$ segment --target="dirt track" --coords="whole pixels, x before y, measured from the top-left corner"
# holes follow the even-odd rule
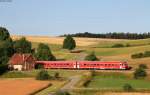
[[[39,89],[40,89],[46,86],[51,82],[47,81],[38,81],[34,79],[29,78],[26,78],[22,79],[0,79],[0,95],[28,95],[33,92],[38,90]]]
[[[80,80],[80,76],[72,76],[74,77],[70,77],[70,82],[65,85],[65,86],[60,89],[61,90],[69,90],[75,87],[73,86]]]

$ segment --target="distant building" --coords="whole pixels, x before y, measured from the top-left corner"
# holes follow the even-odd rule
[[[18,71],[25,70],[30,70],[34,69],[35,62],[35,58],[30,54],[19,54],[17,53],[15,54],[10,58],[9,63],[9,68],[13,70],[20,70]]]

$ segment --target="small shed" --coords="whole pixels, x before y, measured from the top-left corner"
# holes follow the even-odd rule
[[[30,54],[23,54],[15,53],[10,59],[8,65],[9,63],[9,68],[13,69],[14,70],[20,70],[18,71],[25,70],[30,70],[34,69],[35,62],[35,58]]]

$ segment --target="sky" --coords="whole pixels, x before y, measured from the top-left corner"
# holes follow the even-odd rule
[[[10,34],[21,35],[37,35],[54,36],[71,33],[87,32],[96,33],[118,32],[130,32],[137,33],[150,32],[150,0],[6,0],[10,2],[4,2],[5,0],[0,0],[0,26],[5,27],[9,30]]]

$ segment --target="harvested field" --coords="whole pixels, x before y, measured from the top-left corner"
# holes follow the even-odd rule
[[[63,44],[64,37],[55,37],[43,36],[23,36],[26,37],[26,39],[32,42],[41,43],[56,44],[61,44],[59,45]],[[121,41],[117,39],[107,39],[93,38],[81,38],[75,37],[75,39],[78,47],[79,46],[87,46],[95,44],[98,44],[100,42],[104,42],[102,41],[108,42]],[[12,35],[14,36],[11,36],[13,40],[16,40],[22,38],[20,37],[24,37],[22,36],[18,36]]]
[[[30,78],[26,78],[22,79],[24,78],[21,78],[17,79],[1,79],[0,82],[0,95],[28,95],[33,92],[45,87],[48,85],[49,85],[50,82],[48,81],[40,81]]]

